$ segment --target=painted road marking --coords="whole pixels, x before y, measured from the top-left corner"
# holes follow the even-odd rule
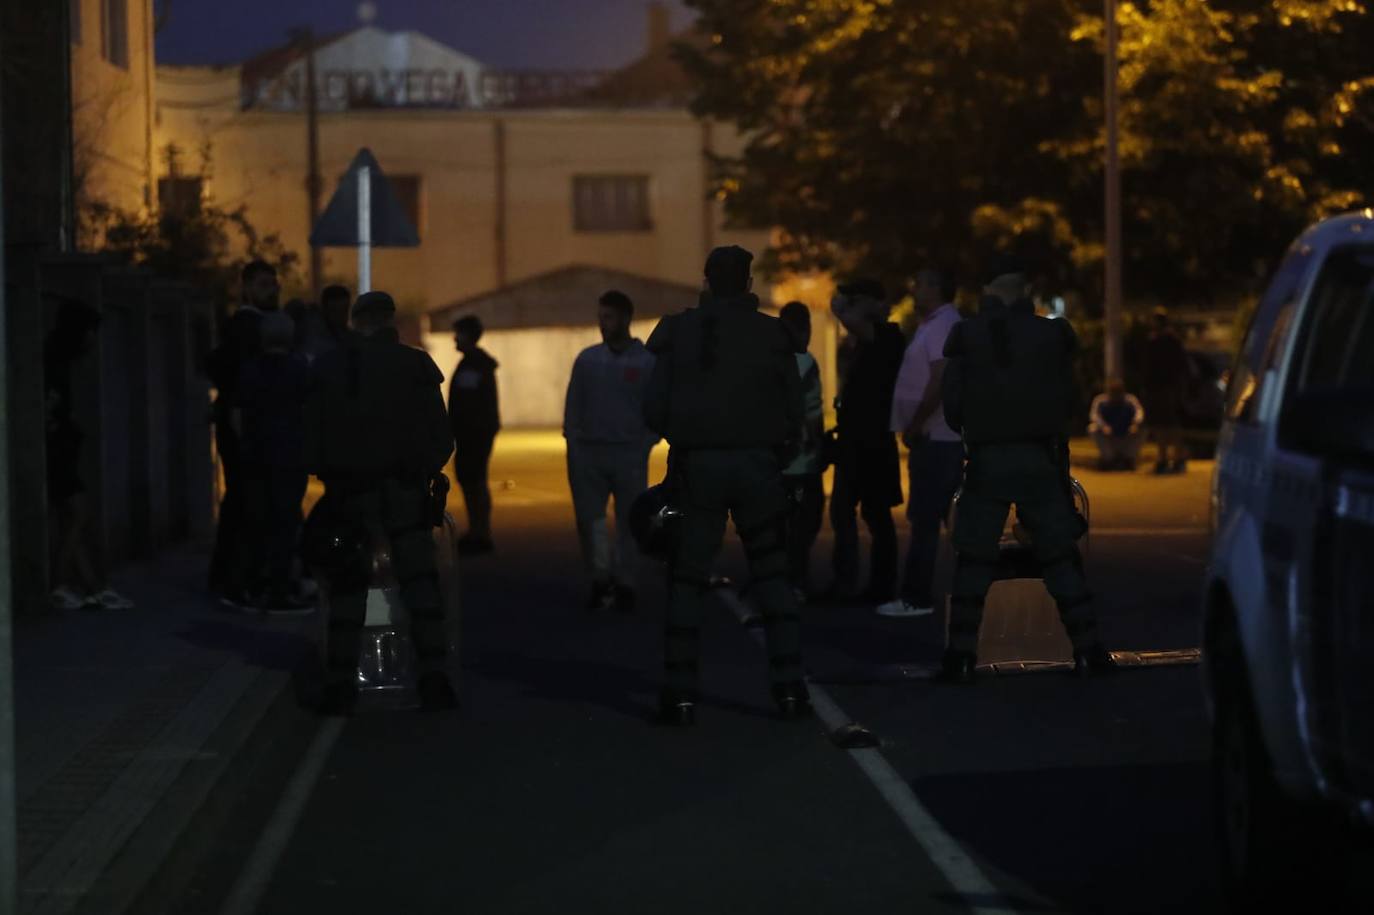
[[[948,834],[915,795],[910,786],[878,750],[869,748],[846,750],[952,887],[966,902],[974,915],[1016,915],[1017,910],[1011,906],[991,903],[1002,895],[955,839]],[[853,721],[823,688],[813,683],[809,686],[813,705],[824,726],[831,732]],[[715,592],[742,622],[753,615],[750,609],[733,590],[721,589]],[[747,628],[751,638],[764,645],[764,634],[756,628]]]
[[[248,861],[220,911],[220,915],[254,915],[285,851],[345,724],[344,718],[330,718],[321,725],[302,762],[293,775],[272,816],[259,838]]]

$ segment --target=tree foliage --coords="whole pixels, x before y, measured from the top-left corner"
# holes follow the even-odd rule
[[[862,270],[901,279],[931,260],[969,271],[992,250],[1015,247],[1037,262],[1052,283],[1096,295],[1102,262],[1103,24],[1099,0],[692,0],[703,40],[680,45],[679,57],[698,82],[697,114],[739,124],[748,140],[740,156],[715,160],[718,189],[732,218],[743,224],[778,226],[780,239],[763,264],[773,270]],[[1120,3],[1121,148],[1128,288],[1136,296],[1195,301],[1253,288],[1260,273],[1303,224],[1370,199],[1368,172],[1357,167],[1374,144],[1374,65],[1363,52],[1374,32],[1359,0],[1152,0]]]
[[[203,198],[198,190],[208,183],[213,168],[209,148],[203,149],[196,172],[184,172],[180,150],[170,144],[164,151],[170,182],[185,179],[179,187],[193,191],[163,200],[159,210],[135,214],[99,201],[88,202],[81,213],[84,236],[95,240],[94,248],[119,255],[165,279],[183,281],[206,292],[221,307],[227,303],[238,282],[239,269],[247,260],[262,259],[276,267],[283,287],[292,284],[300,257],[285,247],[277,233],[261,234],[252,226],[245,204],[228,211]]]

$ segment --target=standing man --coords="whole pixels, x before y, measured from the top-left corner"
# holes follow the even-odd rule
[[[943,679],[971,683],[976,665],[976,648],[984,604],[1000,555],[999,545],[1011,505],[1030,536],[1048,591],[1056,602],[1073,647],[1074,669],[1079,676],[1110,672],[1115,664],[1101,642],[1077,543],[1087,526],[1075,509],[1071,493],[1065,432],[1074,404],[1073,360],[1078,342],[1068,321],[1039,317],[1029,305],[1029,288],[1023,266],[1005,256],[988,271],[981,312],[953,327],[945,347],[944,413],[950,428],[961,431],[969,453],[953,536],[956,558],[947,648],[943,660]]]
[[[799,605],[809,600],[810,586],[809,565],[810,553],[823,521],[825,501],[823,482],[824,463],[821,452],[824,435],[824,410],[820,370],[815,358],[808,352],[812,331],[811,315],[805,304],[793,300],[780,309],[780,320],[791,335],[796,348],[796,361],[804,396],[804,417],[797,455],[784,469],[784,479],[793,503],[788,532],[788,577]]]
[[[426,353],[401,344],[394,324],[395,306],[388,293],[373,291],[360,296],[352,311],[358,339],[319,358],[306,410],[305,456],[307,468],[324,482],[332,516],[351,528],[367,530],[375,547],[378,536],[390,542],[393,571],[410,621],[420,675],[418,685],[422,707],[428,710],[451,708],[457,700],[445,670],[448,648],[432,530],[434,519],[429,497],[431,481],[440,475],[453,449],[441,391],[442,375]],[[356,673],[367,602],[369,554],[362,568],[331,576],[327,660],[329,678],[321,711],[331,714],[349,714],[357,700]]]
[[[243,571],[248,567],[244,551],[250,549],[243,489],[243,470],[239,434],[233,423],[233,412],[238,406],[238,386],[245,365],[260,353],[259,325],[264,314],[277,311],[280,290],[275,269],[264,261],[256,260],[246,264],[241,273],[241,302],[223,330],[221,341],[209,357],[209,375],[217,391],[213,412],[216,443],[224,478],[224,489],[209,577],[209,587],[227,603],[237,605],[246,601],[249,582],[242,580]]]
[[[567,391],[563,431],[567,444],[568,473],[582,554],[592,577],[592,588],[586,607],[591,610],[613,606],[626,613],[634,608],[639,553],[628,518],[633,501],[647,489],[648,454],[658,439],[644,424],[644,396],[655,360],[641,341],[630,337],[634,309],[632,301],[622,292],[611,290],[599,299],[598,321],[603,343],[582,350],[575,362]],[[607,499],[614,497],[616,541],[613,549],[607,530]]]
[[[351,334],[348,325],[348,317],[351,304],[351,295],[347,287],[340,285],[329,285],[322,290],[319,308],[307,308],[304,320],[297,330],[300,351],[312,365],[322,355],[345,344]]]
[[[455,449],[454,456],[455,475],[463,494],[468,517],[468,530],[458,541],[459,552],[464,555],[488,554],[494,549],[491,528],[492,501],[488,479],[490,457],[500,425],[496,371],[499,363],[478,345],[484,331],[482,323],[476,315],[467,315],[454,322],[455,346],[463,357],[458,364],[450,384],[448,409]]]
[[[897,541],[891,509],[902,502],[898,446],[890,427],[895,382],[903,359],[905,341],[899,326],[888,320],[889,308],[883,286],[875,280],[859,279],[839,287],[831,309],[855,342],[837,403],[836,469],[829,513],[835,537],[833,560],[834,580],[828,596],[832,600],[847,601],[858,597],[873,605],[884,604],[896,597]],[[868,585],[861,595],[857,590],[860,560],[856,508],[861,512],[872,541]]]
[[[964,449],[961,438],[946,424],[941,407],[945,366],[944,349],[948,336],[961,317],[953,302],[956,291],[954,283],[940,271],[928,269],[918,274],[913,292],[921,321],[906,352],[894,392],[891,429],[901,435],[909,450],[909,494],[907,512],[911,533],[901,597],[876,608],[879,614],[892,617],[914,617],[934,614],[933,580],[942,529],[963,473]]]
[[[674,726],[695,723],[701,617],[714,561],[728,520],[732,518],[749,562],[753,595],[765,618],[773,696],[783,717],[798,717],[810,711],[809,695],[802,678],[798,611],[788,584],[786,546],[788,507],[782,472],[788,446],[802,427],[802,403],[794,343],[778,321],[758,311],[759,299],[750,293],[752,253],[736,246],[713,249],[704,267],[708,291],[698,307],[662,319],[647,344],[656,359],[645,411],[647,425],[671,444],[669,480],[671,505],[681,513],[675,555],[671,558],[665,653],[666,682],[660,697],[660,721]]]
[[[1167,310],[1161,306],[1154,311],[1153,329],[1145,349],[1145,405],[1149,412],[1159,451],[1155,473],[1160,474],[1186,472],[1182,427],[1188,379],[1191,369],[1187,354],[1182,342],[1171,326]]]

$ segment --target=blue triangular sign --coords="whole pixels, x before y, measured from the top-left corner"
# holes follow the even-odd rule
[[[358,152],[325,209],[314,226],[309,239],[311,245],[318,247],[356,247],[358,243],[358,172],[363,167],[370,168],[371,204],[371,244],[375,247],[414,247],[420,244],[417,230],[410,222],[393,189],[370,150],[363,148]]]

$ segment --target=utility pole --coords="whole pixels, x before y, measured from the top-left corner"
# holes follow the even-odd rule
[[[1118,66],[1119,28],[1117,17],[1117,0],[1104,0],[1105,51],[1104,55],[1105,189],[1104,338],[1105,377],[1109,379],[1122,376],[1122,270],[1123,260],[1121,206],[1121,187],[1118,134],[1119,125]]]
[[[307,138],[307,163],[308,231],[312,230],[320,214],[323,184],[320,172],[319,154],[317,77],[315,57],[315,42],[312,30],[308,27],[293,29],[293,38],[305,51],[305,103]],[[310,282],[313,302],[318,303],[322,287],[322,249],[312,244],[310,254]]]

